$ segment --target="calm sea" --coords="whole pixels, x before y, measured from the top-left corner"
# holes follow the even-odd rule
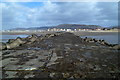
[[[113,44],[118,44],[118,34],[114,34],[112,35],[105,35],[91,36],[82,36],[82,38],[87,37],[95,38],[96,39],[103,39],[107,42]],[[7,42],[9,38],[10,39],[14,39],[18,37],[19,37],[23,38],[29,36],[27,35],[2,35],[1,39],[0,40],[2,42]]]
[[[86,37],[98,39],[102,39],[111,44],[118,44],[118,40],[119,42],[118,38],[118,34],[115,34],[111,35],[104,35],[92,36],[82,36],[82,38]]]

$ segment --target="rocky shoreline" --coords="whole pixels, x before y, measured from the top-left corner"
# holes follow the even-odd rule
[[[35,34],[34,34],[25,38],[21,38],[19,37],[15,39],[11,39],[6,43],[1,43],[1,45],[0,49],[2,50],[2,54],[1,58],[2,62],[2,70],[3,78],[65,78],[69,79],[80,78],[116,78],[118,77],[118,73],[120,72],[118,68],[118,52],[120,49],[120,45],[118,44],[109,44],[103,40],[98,40],[90,38],[82,38],[73,34],[74,33],[64,32],[55,32],[57,33],[53,33],[39,36]]]
[[[20,46],[24,44],[27,44],[32,43],[37,40],[40,39],[42,40],[43,39],[52,37],[57,36],[58,36],[62,33],[54,33],[50,34],[47,34],[43,36],[38,36],[35,34],[32,35],[25,38],[22,38],[18,37],[15,39],[9,39],[7,43],[3,43],[3,41],[0,46],[0,50],[3,50],[15,48]],[[111,47],[114,49],[118,49],[119,50],[120,49],[120,45],[118,44],[110,44],[106,42],[105,41],[100,39],[101,40],[93,39],[95,38],[90,38],[84,37],[86,38],[82,38],[82,41],[90,43],[96,43]]]

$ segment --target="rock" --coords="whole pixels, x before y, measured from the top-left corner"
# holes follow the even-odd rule
[[[98,43],[103,45],[110,46],[112,45],[108,43],[104,40],[101,40],[101,39],[97,41]]]
[[[56,34],[52,34],[48,37],[52,37],[56,36]]]
[[[91,38],[89,38],[85,37],[83,40],[83,41],[88,42],[93,42],[95,41]]]
[[[29,37],[31,42],[33,42],[39,37],[35,34],[33,34],[33,35]]]
[[[35,76],[31,74],[27,74],[29,75],[25,75],[24,78],[33,78]]]
[[[89,43],[94,43],[94,40],[90,40]]]
[[[52,34],[47,34],[43,37],[48,37]]]
[[[57,36],[63,34],[61,32],[57,32],[56,34]]]
[[[56,36],[56,34],[47,34],[44,36],[48,38]]]
[[[103,45],[108,45],[108,43],[104,41],[103,41],[99,43]]]
[[[5,43],[1,42],[0,43],[0,50],[3,50],[7,48]]]
[[[55,73],[50,73],[50,75],[49,75],[51,78],[54,77]]]
[[[7,45],[6,43],[7,49],[10,49],[20,46],[20,45],[25,43],[25,41],[21,41],[23,40],[19,37],[18,37],[11,43],[7,43]]]
[[[63,78],[63,77],[62,73],[55,73],[54,76],[56,78]]]
[[[98,71],[102,69],[97,65],[95,65],[94,68],[95,71]]]
[[[61,73],[63,74],[63,78],[69,78],[70,76],[70,74],[68,73]]]
[[[87,38],[87,36],[84,40],[87,42],[93,42],[95,41],[91,38]]]
[[[99,42],[104,42],[104,40],[100,39]]]
[[[78,74],[76,73],[72,76],[75,78],[80,78],[82,77]]]
[[[82,41],[86,41],[87,37],[86,37],[82,39],[84,40]]]
[[[9,38],[8,43],[11,43],[15,41],[15,39],[10,39]]]
[[[97,40],[93,38],[93,41],[96,42],[97,42]]]
[[[78,59],[81,61],[79,62],[85,62],[85,59],[83,58]]]
[[[113,49],[120,50],[120,44],[113,46]]]
[[[90,69],[94,69],[94,66],[92,64],[88,64],[88,66]]]

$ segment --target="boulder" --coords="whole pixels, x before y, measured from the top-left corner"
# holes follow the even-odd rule
[[[48,38],[51,34],[46,34],[44,37]]]
[[[48,37],[52,37],[56,36],[56,34],[52,34]]]
[[[110,45],[104,40],[99,40],[99,43],[103,45]]]
[[[7,48],[5,43],[1,42],[0,43],[0,50],[5,50]]]
[[[107,46],[112,46],[110,44],[106,42],[105,42],[100,43]]]
[[[87,37],[86,37],[81,40],[86,41]]]
[[[6,43],[7,49],[10,49],[20,46],[20,45],[25,43],[25,41],[21,41],[23,40],[19,37],[18,37],[11,43]]]
[[[91,43],[94,43],[96,41],[93,40],[91,40],[87,42]]]
[[[33,41],[37,40],[38,36],[35,34],[34,34],[30,36],[29,39],[31,42],[35,42]]]
[[[94,43],[95,42],[98,42],[98,40],[93,38]]]
[[[120,44],[113,46],[113,49],[120,50]]]
[[[23,38],[17,37],[15,41],[13,41],[17,43],[24,44],[26,42],[21,39]]]
[[[104,40],[100,40],[102,39],[96,41],[100,44],[109,46],[109,44]]]
[[[48,38],[56,36],[56,34],[47,34],[44,36]]]
[[[91,38],[88,38],[84,41],[89,42],[93,42],[95,41]]]
[[[99,42],[100,43],[106,42],[105,41],[101,39],[97,41]]]
[[[9,38],[8,43],[11,43],[15,41],[15,39],[10,39]]]
[[[70,76],[70,74],[68,73],[61,73],[63,74],[63,78],[69,78]]]
[[[64,32],[59,32],[55,33],[56,35],[57,36],[64,34]]]
[[[98,43],[101,43],[101,40],[97,40]]]

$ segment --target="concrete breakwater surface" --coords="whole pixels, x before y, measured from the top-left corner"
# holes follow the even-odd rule
[[[69,79],[80,78],[115,78],[119,77],[118,60],[118,52],[120,48],[117,44],[115,45],[109,44],[103,40],[98,40],[90,38],[81,38],[71,33],[65,32],[59,32],[52,34],[48,34],[39,36],[35,35],[29,36],[25,38],[19,38],[19,37],[16,39],[10,40],[6,43],[2,43],[1,46],[2,44],[1,50],[2,48],[2,54],[1,58],[2,62],[2,78],[65,78]]]

